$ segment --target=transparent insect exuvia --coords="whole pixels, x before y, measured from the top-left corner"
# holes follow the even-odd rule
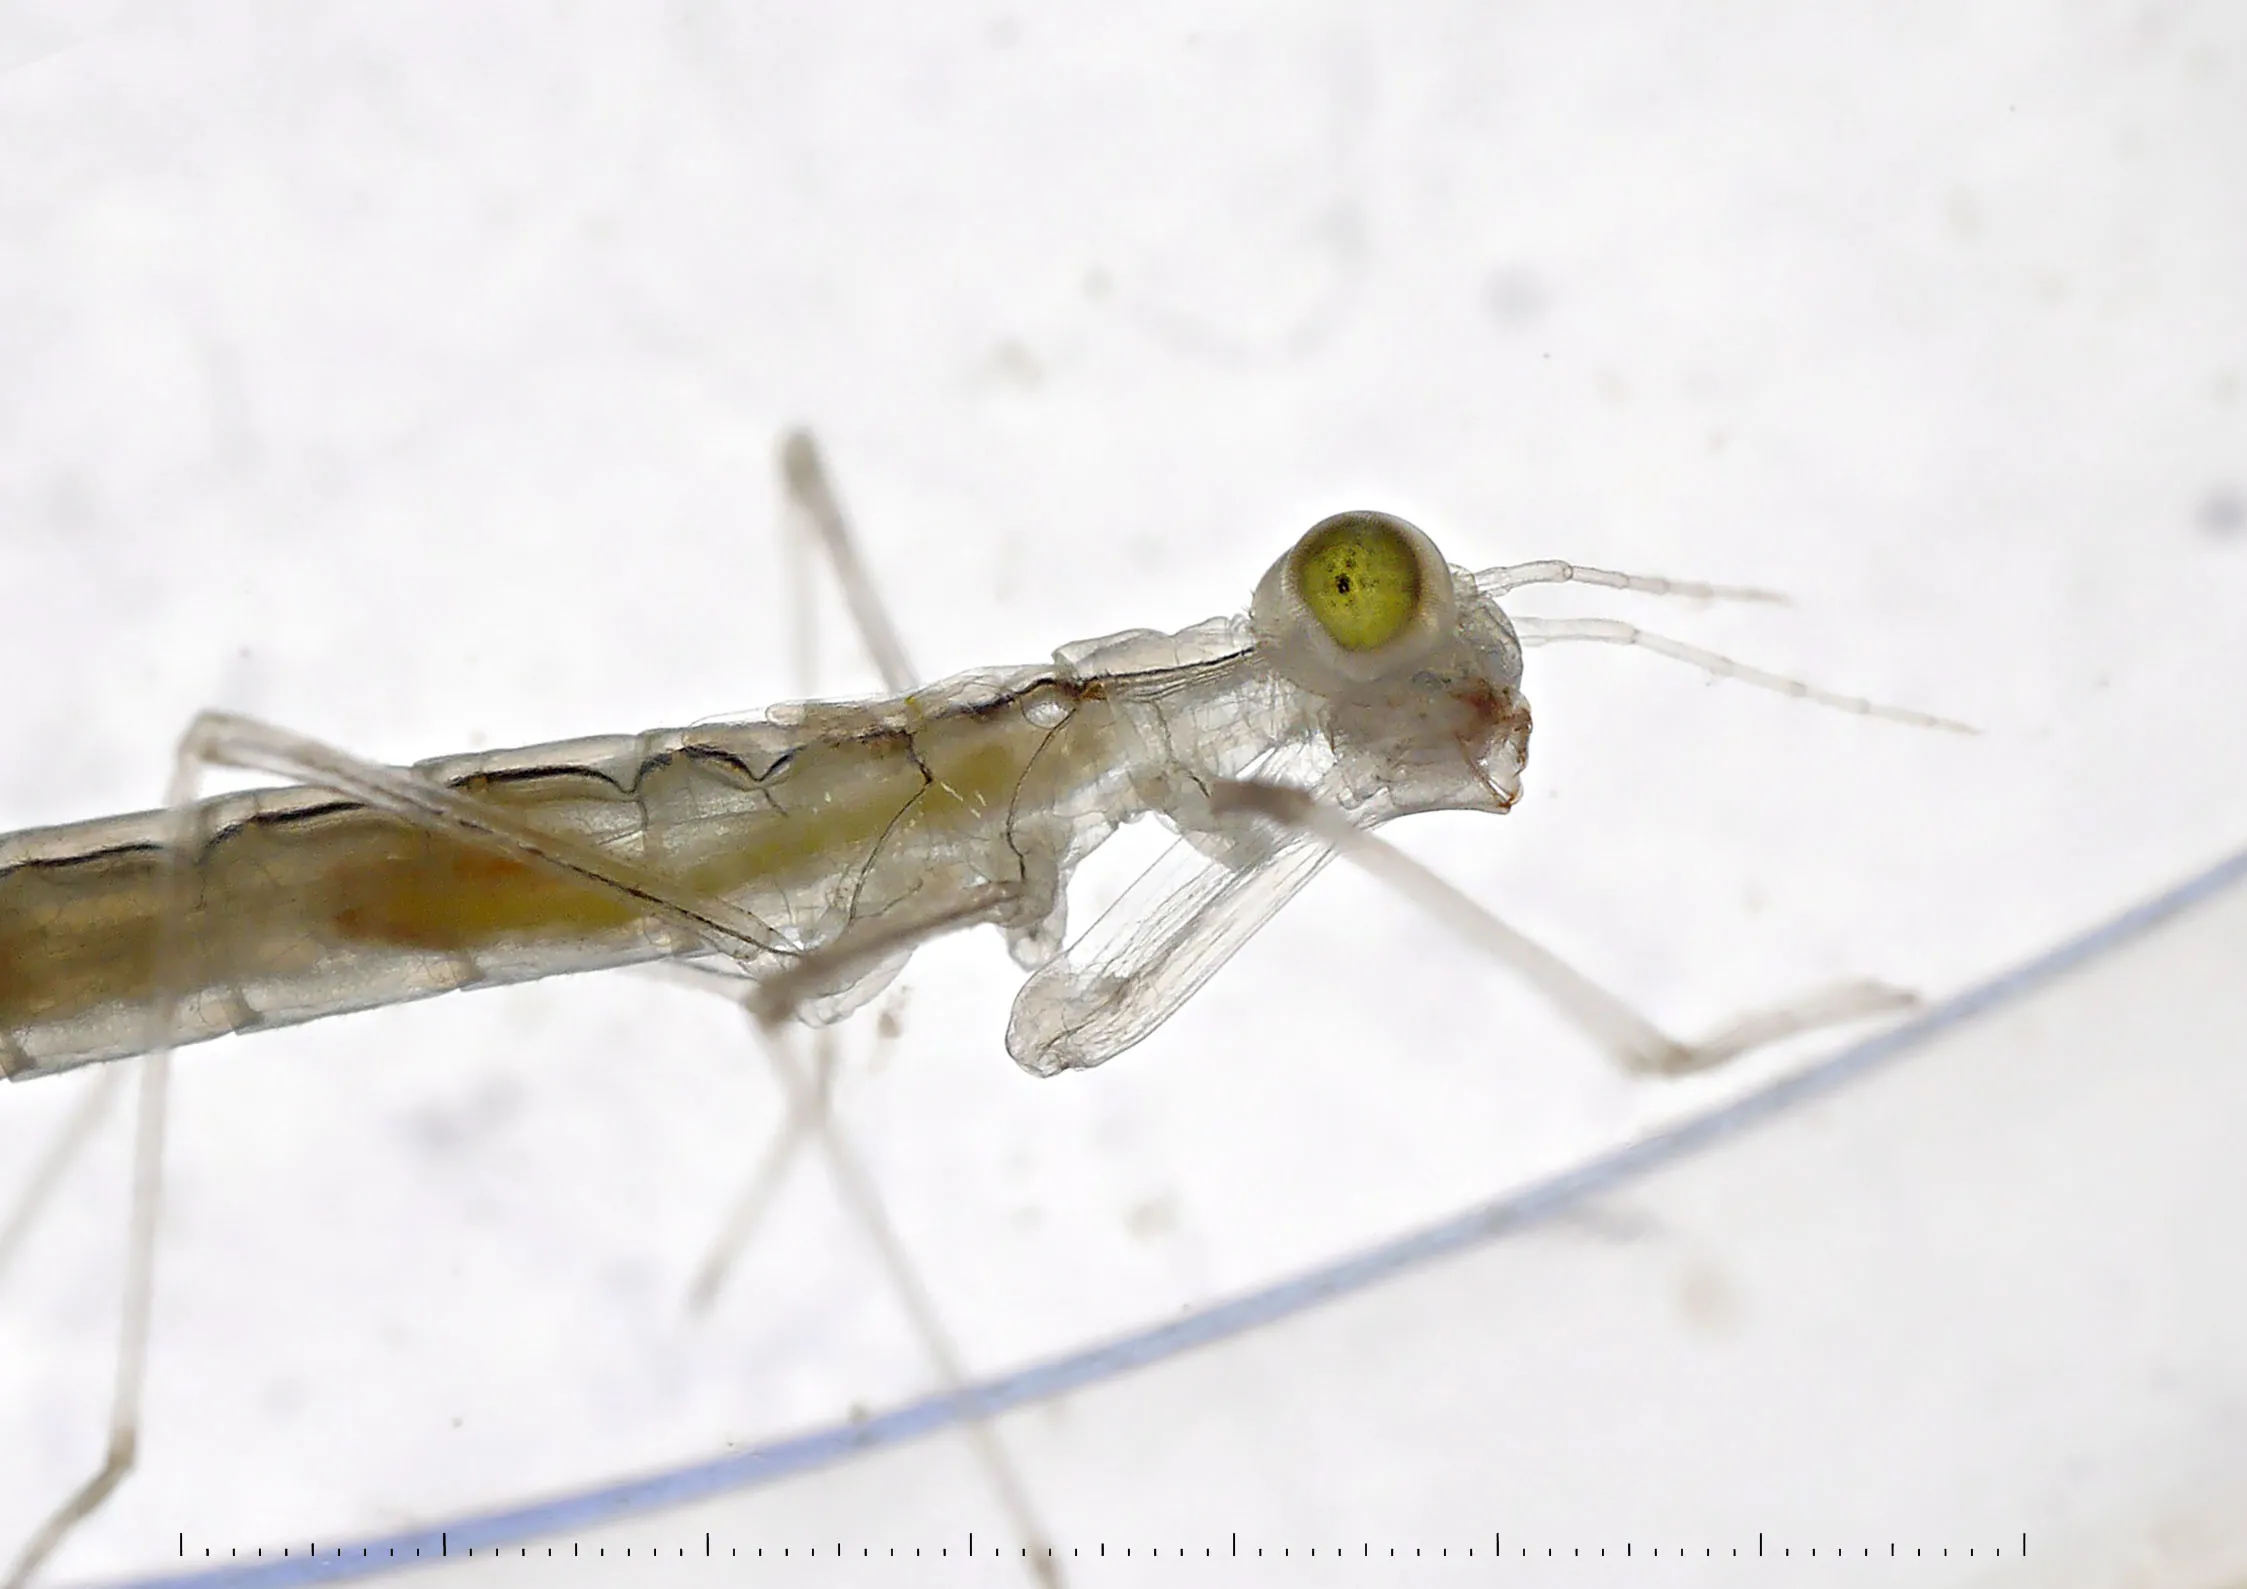
[[[1905,997],[1873,983],[1846,983],[1748,1018],[1702,1045],[1680,1043],[1369,835],[1386,820],[1439,809],[1505,813],[1519,798],[1532,727],[1522,683],[1524,645],[1579,640],[1629,644],[1847,710],[1930,727],[1958,724],[1815,689],[1612,621],[1511,618],[1500,600],[1521,586],[1572,581],[1653,594],[1768,600],[1766,593],[1539,562],[1470,573],[1400,518],[1359,510],[1324,519],[1269,568],[1244,615],[1063,645],[1046,664],[966,673],[919,689],[851,553],[808,437],[782,450],[791,493],[820,523],[891,696],[779,707],[754,720],[586,739],[383,767],[265,724],[213,712],[192,726],[169,808],[0,838],[0,1071],[19,1080],[243,1032],[475,987],[668,959],[722,975],[761,1017],[832,1021],[870,1000],[929,938],[978,923],[997,925],[1028,972],[1005,1033],[1015,1061],[1041,1076],[1102,1064],[1154,1031],[1332,857],[1342,853],[1375,868],[1530,979],[1626,1065],[1665,1073],[1696,1068],[1793,1030],[1899,1007]],[[1174,848],[1073,942],[1064,929],[1071,872],[1120,826],[1149,815],[1176,831]],[[192,800],[192,770],[215,762],[273,773],[291,786]]]
[[[1516,626],[1497,598],[1524,583],[1569,579],[1700,595],[1740,593],[1541,563],[1475,575],[1446,565],[1424,533],[1390,516],[1360,512],[1328,518],[1270,569],[1248,615],[1062,646],[1048,665],[970,673],[882,700],[779,707],[760,719],[439,758],[406,770],[379,768],[261,724],[210,713],[189,737],[188,754],[294,776],[299,785],[0,838],[0,1069],[18,1078],[444,992],[673,957],[696,960],[782,990],[766,1006],[825,1021],[864,1004],[932,934],[995,922],[1031,975],[1016,1001],[1007,1046],[1039,1075],[1100,1064],[1153,1031],[1333,854],[1309,828],[1244,820],[1211,804],[1217,786],[1247,780],[1296,789],[1361,830],[1403,815],[1451,808],[1504,813],[1518,799],[1532,721],[1521,688],[1523,640],[1620,639],[1722,664],[1674,643],[1598,622]],[[1065,884],[1078,863],[1121,825],[1152,814],[1179,832],[1180,848],[1064,950]],[[1940,720],[1842,699],[1836,704],[1924,724]]]

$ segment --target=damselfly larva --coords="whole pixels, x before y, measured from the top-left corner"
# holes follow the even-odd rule
[[[755,719],[382,766],[241,716],[205,713],[185,737],[181,765],[228,764],[290,779],[291,786],[193,801],[185,781],[166,810],[0,837],[0,1070],[15,1079],[456,990],[667,959],[724,974],[763,1016],[831,1021],[875,996],[922,941],[976,922],[998,925],[1028,975],[1006,1029],[1010,1054],[1039,1076],[1099,1065],[1148,1036],[1336,852],[1366,861],[1475,934],[1629,1066],[1689,1070],[1792,1030],[1899,1006],[1893,990],[1854,982],[1755,1016],[1702,1045],[1679,1043],[1368,835],[1390,818],[1439,810],[1508,811],[1519,798],[1532,721],[1521,686],[1523,645],[1578,639],[1639,644],[1719,673],[1869,715],[1945,728],[1943,720],[1830,694],[1619,625],[1510,619],[1499,599],[1523,585],[1572,581],[1656,594],[1759,599],[1765,593],[1538,562],[1473,573],[1449,564],[1421,530],[1388,514],[1354,510],[1317,523],[1264,574],[1246,615],[1065,645],[1048,664],[965,674],[910,690],[900,651],[874,646],[897,693],[881,700],[783,706]],[[1066,883],[1079,862],[1123,824],[1151,814],[1175,829],[1179,843],[1074,942],[1063,948]],[[799,436],[784,454],[800,493],[818,488],[816,456]]]
[[[1250,615],[1063,646],[1049,665],[970,673],[886,700],[778,707],[761,719],[440,758],[409,769],[383,768],[264,724],[213,712],[193,725],[187,754],[298,779],[299,785],[0,838],[0,1070],[20,1080],[114,1058],[461,989],[666,958],[695,958],[758,982],[783,978],[789,1007],[828,1020],[867,1001],[928,936],[978,921],[997,923],[1032,974],[1017,997],[1006,1040],[1017,1063],[1041,1076],[1100,1064],[1150,1034],[1316,871],[1333,849],[1299,824],[1278,831],[1212,808],[1213,788],[1242,780],[1293,787],[1362,830],[1401,815],[1454,808],[1504,813],[1518,800],[1532,721],[1521,687],[1523,639],[1576,638],[1574,629],[1510,622],[1497,597],[1521,584],[1570,578],[1712,596],[1728,592],[1546,564],[1474,574],[1448,566],[1422,531],[1385,514],[1352,511],[1317,524],[1262,579]],[[1064,951],[1064,886],[1075,865],[1122,824],[1153,813],[1179,831],[1183,845]],[[1839,700],[1849,708],[1931,725],[1941,720]]]

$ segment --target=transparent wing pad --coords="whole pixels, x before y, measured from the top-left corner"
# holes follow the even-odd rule
[[[1014,1001],[1007,1033],[1008,1051],[1023,1068],[1042,1076],[1099,1065],[1146,1038],[1167,1019],[1334,856],[1333,848],[1314,836],[1300,832],[1257,832],[1225,857],[1214,857],[1184,838],[1176,842],[1076,941],[1032,975]]]

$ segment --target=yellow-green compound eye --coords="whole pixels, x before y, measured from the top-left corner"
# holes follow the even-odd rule
[[[1354,513],[1337,516],[1307,533],[1296,549],[1295,582],[1303,602],[1334,642],[1347,651],[1368,651],[1384,646],[1404,632],[1419,608],[1422,592],[1419,560],[1406,536],[1380,514]]]

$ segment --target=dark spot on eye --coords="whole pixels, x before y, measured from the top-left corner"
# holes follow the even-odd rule
[[[1351,593],[1352,586],[1350,576],[1346,573],[1335,576],[1335,588],[1338,594],[1346,596]]]

